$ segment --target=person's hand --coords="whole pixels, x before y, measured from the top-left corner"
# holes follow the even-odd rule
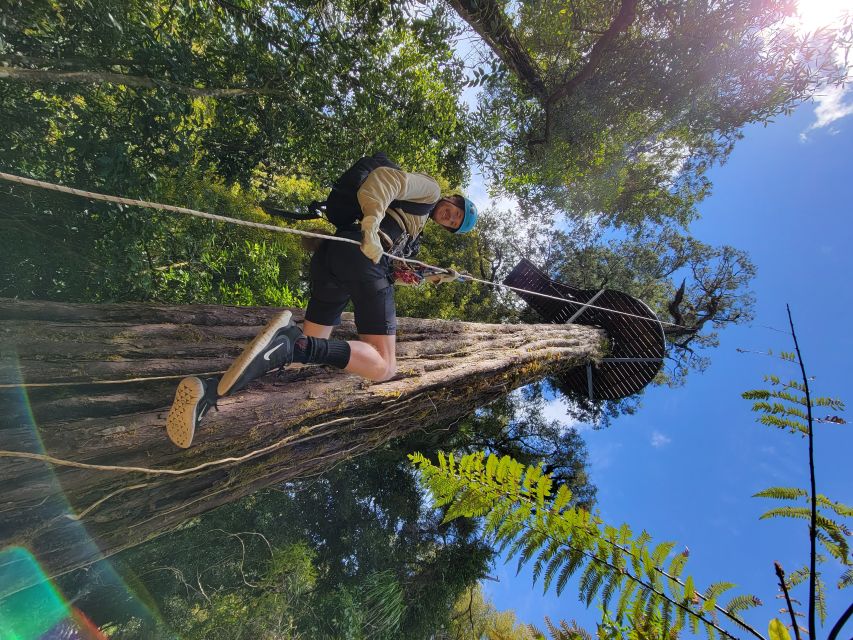
[[[364,218],[362,221],[362,237],[361,250],[365,256],[375,263],[379,263],[383,253],[383,248],[379,234],[379,221],[375,218]]]
[[[456,281],[460,276],[459,272],[453,269],[449,269],[444,273],[433,274],[423,278],[427,281],[433,284],[441,284]]]

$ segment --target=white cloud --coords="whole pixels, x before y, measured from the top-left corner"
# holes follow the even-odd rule
[[[849,97],[851,92],[845,87],[831,86],[825,88],[822,93],[814,98],[816,105],[814,112],[816,120],[800,135],[800,139],[805,142],[808,138],[808,132],[828,126],[840,119],[853,114],[853,101],[845,102],[845,98]],[[831,134],[837,132],[830,129]]]
[[[667,444],[671,443],[671,439],[662,433],[657,431],[653,431],[650,442],[652,446],[656,448],[660,448],[667,445]]]
[[[549,421],[556,421],[560,423],[561,430],[567,430],[574,427],[580,431],[590,427],[583,424],[572,418],[568,418],[567,409],[563,400],[558,397],[555,397],[544,404],[542,412],[543,417]]]

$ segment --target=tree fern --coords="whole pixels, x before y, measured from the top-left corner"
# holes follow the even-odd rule
[[[848,538],[851,534],[850,529],[843,521],[837,521],[832,517],[845,518],[853,517],[853,509],[817,493],[814,454],[815,423],[847,424],[837,415],[823,419],[814,417],[814,411],[818,406],[843,411],[844,403],[833,398],[812,396],[808,377],[802,358],[790,308],[788,306],[788,319],[795,352],[781,354],[782,359],[798,365],[801,380],[782,381],[780,377],[771,375],[764,378],[772,388],[751,390],[742,394],[743,398],[752,401],[752,410],[760,415],[757,419],[760,423],[806,436],[808,444],[808,463],[810,490],[786,487],[773,487],[757,493],[755,497],[769,498],[791,502],[805,501],[806,506],[788,505],[773,508],[761,515],[760,519],[786,518],[801,519],[808,522],[809,556],[809,568],[797,571],[786,579],[780,565],[776,564],[777,574],[784,597],[790,601],[789,589],[808,578],[809,589],[808,608],[808,633],[813,640],[817,634],[816,613],[824,623],[826,615],[825,588],[817,570],[817,564],[824,561],[817,552],[818,541],[835,558],[845,565],[850,565]],[[789,611],[795,633],[799,640],[799,631],[794,618],[795,612]],[[839,583],[839,589],[846,582],[842,579]],[[833,517],[826,516],[827,511],[833,512]]]
[[[520,567],[532,561],[537,578],[541,575],[547,590],[553,583],[558,594],[562,593],[570,577],[579,573],[579,597],[589,605],[597,598],[608,602],[618,594],[617,618],[629,612],[632,620],[655,619],[671,627],[674,615],[676,627],[682,628],[687,616],[714,637],[733,637],[715,621],[716,599],[728,583],[716,583],[694,600],[693,580],[688,575],[682,588],[680,577],[687,560],[687,553],[679,553],[669,565],[676,573],[669,573],[663,569],[676,543],[664,542],[651,547],[651,536],[645,531],[633,538],[629,526],[611,527],[587,511],[570,505],[571,494],[561,487],[554,491],[550,477],[538,467],[525,466],[510,458],[471,454],[458,460],[452,455],[439,455],[437,465],[416,452],[409,457],[420,472],[424,486],[430,490],[437,507],[447,507],[445,521],[460,517],[482,516],[484,533],[511,558],[517,558]]]

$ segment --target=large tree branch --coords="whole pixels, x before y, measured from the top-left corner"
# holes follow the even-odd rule
[[[636,7],[639,0],[622,0],[619,12],[603,35],[594,44],[584,65],[579,72],[570,78],[566,77],[561,84],[548,94],[546,106],[552,105],[564,99],[576,90],[578,86],[592,77],[609,49],[618,35],[632,24],[636,16]]]
[[[496,0],[448,0],[460,17],[474,29],[501,60],[505,63],[532,95],[539,99],[545,111],[545,133],[543,139],[530,141],[534,144],[548,142],[551,125],[550,111],[553,106],[568,97],[582,84],[593,76],[618,35],[629,27],[635,19],[638,0],[622,0],[618,14],[592,47],[581,69],[572,76],[567,73],[559,84],[552,88],[547,87],[538,66],[529,55],[514,34],[509,20]]]
[[[509,20],[496,0],[448,0],[450,4],[465,22],[469,24],[500,59],[512,71],[527,90],[544,104],[547,100],[547,91],[540,70],[516,37]]]

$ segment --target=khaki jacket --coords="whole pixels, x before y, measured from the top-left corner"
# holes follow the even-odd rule
[[[371,172],[357,193],[357,198],[363,214],[362,229],[377,229],[383,217],[387,215],[394,219],[411,238],[417,237],[423,229],[429,216],[420,216],[407,213],[399,209],[388,207],[393,200],[402,200],[421,203],[436,203],[441,197],[441,191],[437,182],[428,175],[419,173],[408,173],[388,167],[379,167]]]

